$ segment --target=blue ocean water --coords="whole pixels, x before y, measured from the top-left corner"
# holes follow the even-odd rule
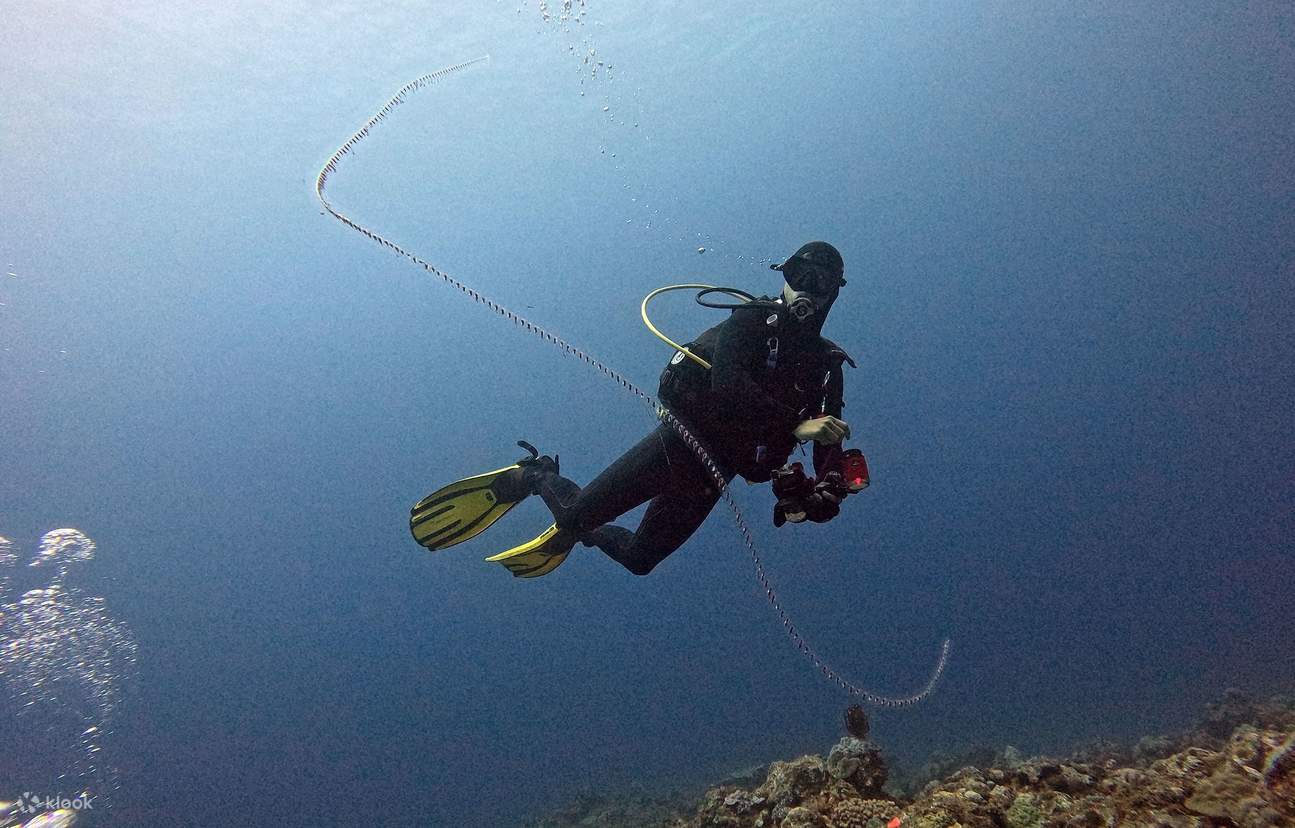
[[[849,282],[824,331],[859,361],[846,378],[846,418],[872,466],[874,484],[829,525],[772,528],[768,487],[734,488],[783,604],[815,647],[851,680],[888,694],[920,688],[946,635],[954,649],[936,694],[915,708],[875,713],[875,738],[900,758],[984,743],[1053,751],[1096,736],[1128,738],[1181,724],[1226,686],[1273,693],[1294,678],[1295,348],[1295,13],[1288,4],[865,4],[829,9],[662,3],[639,7],[509,1],[466,8],[444,4],[231,4],[205,11],[148,3],[34,4],[0,20],[0,411],[0,557],[6,689],[0,708],[0,800],[89,789],[104,797],[87,824],[506,825],[582,790],[695,784],[750,764],[826,748],[849,701],[787,642],[724,508],[647,579],[585,549],[544,580],[520,582],[480,560],[546,527],[543,505],[528,502],[472,544],[429,555],[408,538],[408,506],[439,484],[516,460],[519,437],[561,455],[564,473],[586,482],[654,425],[647,409],[600,376],[323,214],[312,189],[320,166],[402,85],[425,72],[490,55],[410,97],[343,160],[328,189],[342,211],[652,389],[669,352],[637,320],[642,295],[672,281],[712,281],[772,294],[780,283],[765,265],[820,237],[843,251]],[[76,528],[96,546],[60,582],[26,565],[55,529]],[[719,320],[681,296],[660,302],[657,322],[684,339]]]

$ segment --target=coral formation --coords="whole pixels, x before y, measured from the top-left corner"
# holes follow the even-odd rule
[[[1295,735],[1291,735],[1264,758],[1263,773],[1264,784],[1279,795],[1291,799],[1295,799]]]
[[[835,778],[848,782],[863,794],[880,793],[888,777],[888,767],[881,755],[880,749],[872,743],[853,737],[844,737],[830,750],[826,765],[828,772]]]
[[[692,814],[681,813],[655,822],[618,822],[542,823],[547,826],[599,825],[608,828],[896,828],[1275,828],[1295,825],[1295,698],[1279,697],[1259,703],[1231,690],[1220,702],[1210,706],[1201,722],[1184,735],[1144,740],[1128,749],[1106,742],[1092,743],[1065,759],[1021,756],[1015,749],[979,752],[980,762],[941,772],[911,798],[893,800],[881,791],[889,772],[877,745],[856,737],[845,737],[824,756],[809,756],[770,764],[766,778],[755,788],[726,785],[710,789]],[[945,757],[935,766],[952,767],[955,760]]]
[[[899,812],[899,807],[896,803],[886,800],[862,799],[847,799],[837,804],[830,812],[829,819],[834,828],[871,828],[874,824],[883,825]]]
[[[824,828],[825,824],[822,817],[816,812],[806,807],[796,807],[788,812],[787,816],[783,818],[780,824],[780,828]]]

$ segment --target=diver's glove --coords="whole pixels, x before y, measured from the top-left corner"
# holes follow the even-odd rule
[[[822,414],[804,421],[797,425],[793,432],[794,437],[799,441],[804,442],[812,441],[824,445],[833,445],[839,443],[850,436],[850,428],[847,423],[833,416]]]
[[[806,518],[812,522],[825,523],[839,515],[841,502],[851,492],[839,472],[829,472],[815,485],[812,493],[803,500]]]
[[[787,522],[796,523],[807,521],[825,524],[840,514],[840,504],[847,496],[861,491],[869,485],[869,475],[866,460],[859,449],[847,449],[832,470],[827,472],[816,482],[806,477],[800,462],[786,465],[774,472],[771,479],[774,494],[778,498],[774,511],[774,525],[779,528]]]
[[[773,489],[778,499],[774,512],[774,525],[779,528],[786,522],[798,523],[806,521],[824,523],[840,515],[840,503],[850,494],[856,490],[839,471],[828,472],[817,482],[807,479],[799,464],[792,464],[776,471],[773,478]]]
[[[774,471],[771,480],[773,493],[778,499],[774,509],[773,521],[776,528],[788,522],[797,523],[805,521],[808,516],[804,503],[813,494],[815,485],[813,481],[807,478],[800,463],[792,463]]]

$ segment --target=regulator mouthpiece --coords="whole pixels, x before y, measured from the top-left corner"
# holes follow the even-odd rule
[[[789,303],[788,308],[791,315],[799,322],[804,322],[814,315],[816,309],[816,305],[814,301],[810,296],[800,293],[796,293]]]

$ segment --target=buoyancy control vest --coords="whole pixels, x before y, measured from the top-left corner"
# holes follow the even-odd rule
[[[767,481],[774,470],[783,465],[798,442],[792,431],[803,421],[823,413],[839,416],[844,408],[842,363],[855,364],[845,351],[825,337],[798,330],[780,302],[764,297],[733,310],[728,320],[710,328],[686,345],[687,349],[715,367],[708,369],[678,351],[661,374],[658,397],[671,412],[692,424],[737,473],[753,483]],[[741,363],[733,368],[723,363],[734,360]]]

